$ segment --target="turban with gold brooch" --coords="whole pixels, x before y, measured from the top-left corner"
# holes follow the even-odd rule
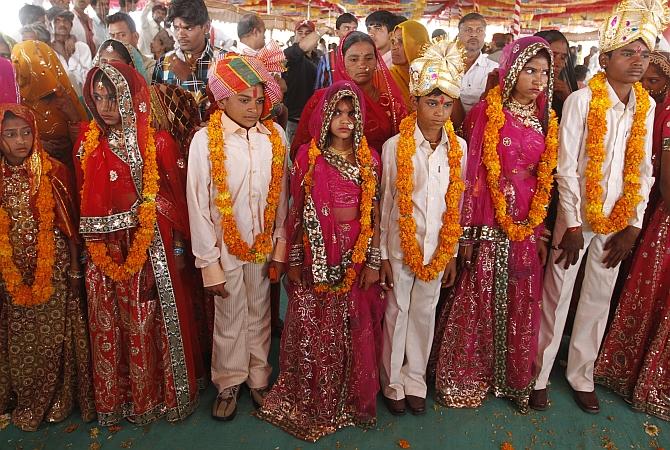
[[[411,96],[425,96],[437,88],[441,91],[454,99],[460,96],[461,83],[464,72],[464,51],[460,44],[453,42],[449,42],[445,39],[436,39],[426,47],[421,56],[410,63],[410,75],[409,90]]]
[[[603,25],[600,31],[600,52],[604,53],[612,51],[622,47],[633,41],[640,39],[645,43],[650,50],[654,50],[656,43],[657,36],[662,33],[670,22],[670,11],[667,5],[667,0],[624,0],[615,7],[612,14]]]

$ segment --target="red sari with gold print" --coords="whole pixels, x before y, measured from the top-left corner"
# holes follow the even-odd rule
[[[178,264],[172,249],[176,233],[188,238],[188,222],[183,175],[177,164],[178,149],[172,138],[164,131],[155,132],[158,171],[160,176],[154,236],[144,267],[127,281],[115,282],[90,260],[88,265],[86,279],[97,413],[101,425],[109,425],[125,419],[137,424],[144,424],[163,416],[170,422],[186,418],[197,406],[198,394],[197,379],[203,372],[187,283],[194,275],[194,268]],[[116,263],[121,264],[125,261],[138,224],[136,209],[142,192],[143,157],[146,147],[151,108],[148,87],[139,73],[123,63],[113,62],[91,69],[84,90],[85,100],[102,130],[98,146],[88,159],[84,174],[80,165],[86,128],[82,129],[77,149],[76,176],[82,194],[80,231],[86,241],[103,241],[109,254]],[[96,111],[92,96],[93,79],[98,71],[103,71],[116,88],[116,100],[121,116],[121,126],[118,130],[107,127]]]

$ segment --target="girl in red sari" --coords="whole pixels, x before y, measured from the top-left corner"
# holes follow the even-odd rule
[[[291,195],[293,202],[289,218],[291,242],[287,288],[289,302],[281,344],[279,377],[257,415],[301,439],[314,441],[346,425],[374,425],[376,418],[376,395],[379,389],[377,364],[381,341],[381,321],[384,310],[384,296],[378,284],[380,259],[377,192],[381,166],[377,152],[367,147],[363,133],[365,110],[362,93],[353,82],[338,81],[325,89],[315,114],[310,117],[311,144],[301,146],[294,162],[291,179]],[[360,240],[365,261],[355,262]],[[345,287],[351,271],[353,276],[350,288]],[[370,210],[364,211],[367,199]]]
[[[384,142],[394,135],[398,133],[400,122],[407,114],[403,99],[402,93],[395,83],[378,52],[371,38],[365,33],[354,31],[346,36],[336,50],[336,65],[334,73],[334,81],[343,80],[355,83],[363,93],[363,103],[366,109],[367,118],[364,124],[364,132],[371,148],[381,149]],[[326,89],[317,90],[304,107],[291,147],[291,154],[293,158],[300,146],[309,143],[312,137],[310,133],[311,116],[321,113],[317,108],[321,101]]]
[[[652,160],[656,182],[651,192],[639,245],[632,259],[630,270],[619,299],[614,319],[603,344],[594,372],[595,382],[610,388],[628,400],[633,408],[666,420],[670,419],[670,322],[670,231],[670,98],[666,98],[664,102],[657,106],[654,124]]]
[[[35,117],[29,107],[0,103],[0,147],[3,153],[0,162],[0,269],[0,415],[11,411],[13,424],[25,431],[36,431],[42,422],[58,422],[64,420],[78,404],[83,421],[95,419],[88,336],[84,301],[81,290],[83,278],[79,264],[76,200],[70,172],[65,166],[47,155],[42,147]],[[12,282],[13,277],[23,288]]]
[[[493,159],[500,162],[499,189],[507,202],[506,210],[514,223],[524,225],[530,218],[534,195],[541,190],[538,172],[544,153],[549,151],[545,143],[552,90],[552,54],[547,42],[537,36],[517,40],[503,49],[499,74],[501,87],[488,92],[487,98],[475,106],[466,117],[463,127],[468,143],[466,186],[461,216],[464,231],[461,245],[465,265],[439,319],[434,345],[436,368],[436,396],[438,402],[450,407],[479,407],[490,390],[497,396],[511,398],[522,412],[526,412],[537,371],[535,362],[538,346],[543,267],[547,257],[547,244],[543,239],[544,224],[540,223],[524,238],[510,236],[500,223],[488,180],[489,170],[485,149],[488,138],[489,111],[494,95],[499,96],[503,115]],[[549,184],[544,186],[546,199],[545,209],[553,179],[549,176]]]
[[[92,68],[88,75],[84,89],[85,100],[95,119],[83,127],[76,149],[76,175],[81,197],[80,231],[84,238],[89,258],[86,278],[97,412],[100,424],[106,426],[125,419],[137,424],[144,424],[163,416],[169,421],[180,420],[189,415],[197,405],[198,389],[196,378],[202,371],[189,294],[183,282],[185,271],[184,251],[189,229],[185,199],[185,181],[177,165],[178,147],[165,131],[155,132],[150,126],[150,98],[147,84],[136,70],[125,64],[115,61]]]

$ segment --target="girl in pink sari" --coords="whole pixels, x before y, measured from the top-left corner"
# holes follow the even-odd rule
[[[358,275],[349,292],[320,292],[314,285],[320,283],[333,287],[342,281],[348,268],[352,266],[352,252],[361,230],[359,211],[363,187],[362,174],[365,167],[355,155],[362,143],[365,112],[362,93],[354,83],[340,81],[325,89],[316,113],[310,119],[310,132],[321,153],[310,170],[309,144],[302,145],[293,164],[291,180],[291,194],[293,202],[289,218],[289,227],[292,245],[290,254],[287,287],[289,302],[281,344],[279,377],[257,415],[301,439],[314,441],[347,425],[374,425],[376,417],[376,397],[379,387],[377,364],[381,340],[381,321],[384,310],[384,295],[378,284],[380,260],[377,193],[373,201],[374,233],[368,248],[367,262],[353,266]],[[372,164],[377,190],[381,167],[378,153],[371,149]],[[312,181],[310,196],[304,193],[308,175]],[[335,139],[336,133],[350,136],[342,140]],[[303,238],[307,243],[303,250]]]
[[[371,38],[365,33],[354,31],[346,36],[336,50],[336,64],[334,74],[334,81],[344,80],[355,83],[362,92],[362,103],[366,109],[366,120],[364,124],[364,133],[371,148],[381,149],[385,141],[399,132],[399,125],[401,121],[407,114],[401,90],[396,85],[388,69],[379,55]],[[318,108],[327,89],[321,89],[316,91],[304,107],[291,147],[292,159],[301,145],[308,143],[312,139],[310,120],[313,115],[321,113]]]
[[[484,131],[488,120],[486,100],[474,107],[466,117],[463,126],[469,150],[466,175],[466,188],[462,210],[462,253],[465,264],[441,314],[434,343],[433,358],[436,362],[436,396],[438,402],[451,407],[479,407],[490,390],[498,397],[510,397],[522,412],[526,412],[536,373],[535,361],[539,329],[543,266],[547,255],[546,243],[541,238],[545,226],[539,225],[531,236],[521,241],[511,241],[497,223],[487,181],[487,170],[483,162]],[[545,137],[553,83],[551,71],[552,55],[548,44],[542,38],[528,37],[516,41],[503,49],[499,75],[505,121],[500,131],[497,149],[501,165],[500,185],[514,222],[526,221],[537,183],[536,167],[545,149]],[[530,78],[535,94],[526,87]],[[521,104],[522,94],[530,102]]]

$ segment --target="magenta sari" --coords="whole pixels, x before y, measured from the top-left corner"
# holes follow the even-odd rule
[[[533,235],[522,241],[511,241],[496,223],[491,197],[486,180],[487,171],[482,162],[483,135],[488,120],[485,100],[474,107],[467,116],[463,125],[469,151],[466,175],[466,189],[462,211],[463,243],[474,245],[472,265],[462,270],[439,318],[432,358],[436,365],[436,396],[438,402],[451,407],[479,407],[490,390],[497,396],[512,398],[525,413],[536,374],[535,362],[539,329],[543,269],[537,253],[536,240],[542,233],[543,226],[539,226]],[[551,99],[543,93],[539,98],[533,122],[523,121],[508,108],[512,90],[525,63],[540,52],[550,55],[549,45],[543,40],[535,37],[520,39],[504,48],[500,72],[500,83],[503,96],[505,123],[501,130],[498,148],[502,169],[500,189],[506,196],[508,207],[515,221],[526,220],[536,185],[536,166],[545,148],[544,136],[546,125],[540,122],[546,118]],[[552,79],[547,92],[552,92]]]
[[[670,320],[670,212],[670,206],[661,198],[659,185],[657,181],[651,193],[641,239],[632,260],[630,271],[619,300],[614,319],[604,341],[594,372],[595,382],[608,387],[629,400],[633,408],[670,421]],[[661,153],[670,149],[670,98],[657,107],[658,113],[655,120],[653,158],[655,179],[659,180]]]
[[[12,62],[8,59],[0,58],[0,86],[4,86],[0,93],[0,103],[5,103],[20,104],[20,95],[15,73]]]
[[[373,426],[376,419],[376,398],[379,388],[377,363],[381,346],[381,322],[385,306],[383,293],[377,284],[364,291],[355,284],[348,294],[319,294],[310,286],[313,281],[336,283],[341,279],[351,260],[351,252],[360,231],[358,212],[361,195],[361,184],[357,165],[353,165],[327,151],[326,135],[336,102],[345,97],[353,98],[358,121],[355,131],[355,148],[361,140],[364,111],[361,104],[361,91],[351,82],[335,82],[326,92],[318,111],[310,122],[310,128],[324,154],[316,159],[313,176],[314,183],[310,197],[305,197],[303,181],[308,167],[308,144],[301,147],[294,162],[291,179],[291,194],[293,202],[289,218],[290,242],[295,242],[303,229],[310,245],[306,249],[304,268],[307,287],[286,282],[289,301],[281,343],[279,377],[256,415],[301,439],[314,441],[342,427],[352,425]],[[379,177],[381,167],[378,154],[373,150],[373,167]]]

